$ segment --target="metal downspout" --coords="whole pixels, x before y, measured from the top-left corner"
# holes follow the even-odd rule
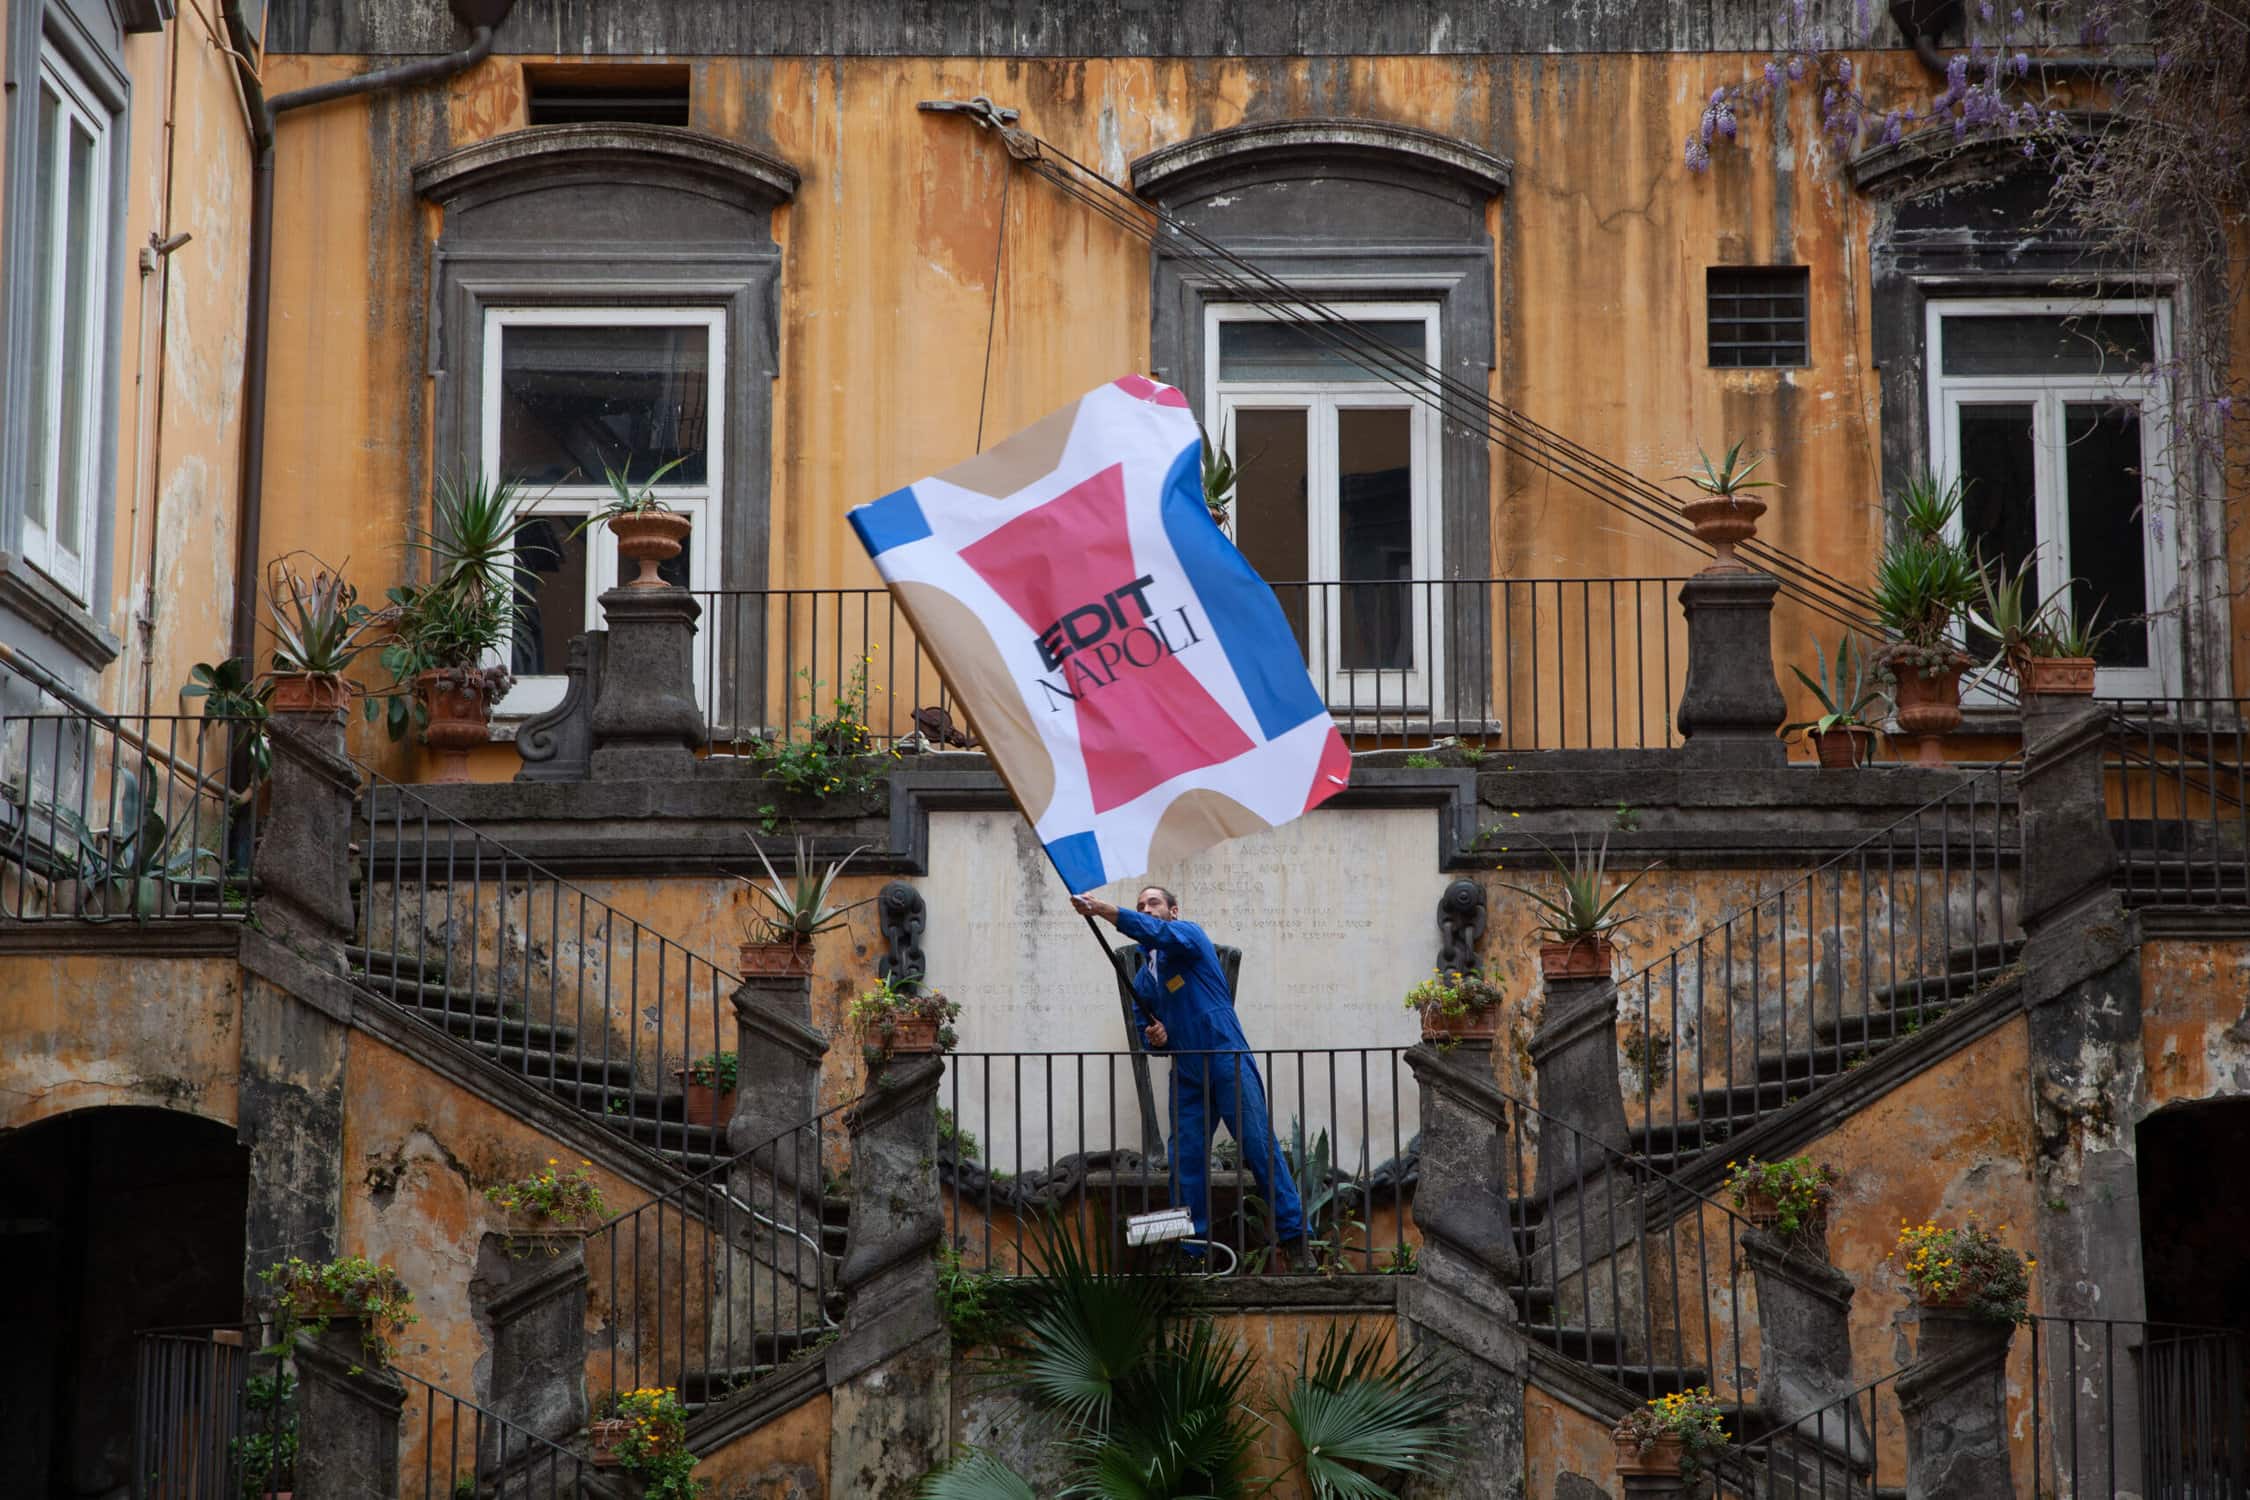
[[[491,54],[495,27],[506,15],[507,5],[486,25],[476,26],[470,46],[457,52],[377,70],[267,98],[249,61],[257,47],[241,12],[240,0],[222,0],[222,11],[242,88],[250,109],[255,156],[245,336],[244,405],[236,527],[235,591],[231,653],[254,666],[259,537],[262,526],[263,455],[268,374],[272,264],[274,155],[276,123],[281,114],[335,100],[447,77],[471,68]]]

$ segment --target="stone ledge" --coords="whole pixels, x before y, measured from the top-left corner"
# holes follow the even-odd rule
[[[2143,941],[2158,939],[2203,939],[2218,940],[2250,938],[2250,906],[2234,905],[2205,906],[2144,906],[2133,908]]]
[[[732,1441],[749,1434],[829,1391],[826,1360],[818,1350],[803,1354],[735,1399],[731,1397],[699,1412],[689,1420],[687,1435],[690,1446],[707,1457]]]
[[[1294,1275],[1241,1275],[1190,1281],[1185,1301],[1187,1307],[1214,1314],[1255,1311],[1320,1311],[1351,1310],[1396,1312],[1403,1276],[1373,1275],[1330,1276]]]
[[[69,918],[50,918],[33,921],[0,921],[0,955],[106,955],[173,958],[231,956],[237,953],[248,924],[244,919],[167,918],[141,922],[123,918],[98,921]]]

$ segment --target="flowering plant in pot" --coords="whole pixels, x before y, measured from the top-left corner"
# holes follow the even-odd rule
[[[669,586],[659,573],[660,564],[679,555],[692,531],[692,517],[673,510],[655,492],[658,481],[693,455],[683,453],[664,463],[637,484],[630,477],[632,461],[628,454],[623,470],[602,466],[612,495],[571,533],[575,537],[594,525],[606,523],[616,541],[621,561],[637,562],[639,572],[621,586],[636,589],[663,588]]]
[[[960,1015],[960,1005],[918,981],[886,975],[852,1002],[847,1017],[860,1033],[863,1057],[871,1069],[893,1055],[927,1055],[951,1051],[958,1041],[952,1024]]]
[[[1714,548],[1713,570],[1742,570],[1744,566],[1734,555],[1735,546],[1754,537],[1758,518],[1768,509],[1764,501],[1750,496],[1747,491],[1780,487],[1776,481],[1753,480],[1749,477],[1770,455],[1753,456],[1746,463],[1740,458],[1744,442],[1739,440],[1729,447],[1723,459],[1715,463],[1705,451],[1698,449],[1702,472],[1672,476],[1687,481],[1702,493],[1700,498],[1683,502],[1682,511],[1695,530],[1697,538]]]
[[[674,1387],[620,1391],[606,1398],[589,1430],[593,1451],[593,1463],[598,1467],[615,1467],[641,1480],[643,1500],[692,1500],[702,1487],[691,1475],[699,1460],[686,1446],[686,1410]]]
[[[354,1255],[316,1263],[292,1256],[260,1273],[260,1278],[273,1288],[281,1325],[274,1349],[286,1352],[299,1330],[319,1336],[336,1316],[361,1319],[361,1344],[369,1367],[386,1367],[395,1355],[400,1335],[419,1318],[411,1309],[413,1295],[393,1268]]]
[[[1928,1220],[1918,1226],[1902,1219],[1898,1240],[1891,1258],[1924,1308],[1964,1312],[1998,1322],[2020,1325],[2030,1323],[2028,1308],[2029,1272],[2037,1262],[2006,1246],[1999,1236],[2008,1226],[1987,1230],[1973,1214],[1960,1226],[1945,1227]]]
[[[785,882],[755,840],[751,847],[769,876],[766,885],[739,876],[747,892],[766,906],[754,916],[738,953],[741,972],[746,975],[809,976],[813,936],[842,925],[845,916],[874,898],[837,906],[830,898],[833,887],[850,860],[866,847],[858,846],[824,869],[815,868],[808,839],[797,837],[792,877]]]
[[[1817,1237],[1822,1232],[1839,1175],[1834,1167],[1824,1163],[1816,1166],[1809,1156],[1798,1156],[1775,1162],[1762,1162],[1754,1156],[1742,1162],[1729,1162],[1726,1184],[1734,1204],[1754,1225],[1788,1242]]]
[[[1620,1474],[1676,1474],[1691,1480],[1711,1471],[1729,1448],[1725,1414],[1713,1399],[1707,1385],[1654,1398],[1622,1419],[1613,1430]]]
[[[483,1192],[489,1202],[514,1216],[521,1228],[509,1250],[519,1258],[535,1249],[542,1249],[551,1257],[560,1253],[561,1246],[553,1242],[604,1222],[610,1212],[591,1173],[591,1161],[582,1158],[577,1168],[564,1172],[558,1158],[548,1158],[544,1167],[532,1174],[488,1187]]]
[[[272,633],[270,709],[276,712],[332,712],[342,707],[355,687],[343,675],[359,656],[375,646],[385,618],[359,602],[357,590],[335,570],[306,553],[289,553],[268,562],[264,584]]]
[[[1899,527],[1878,563],[1873,594],[1879,620],[1890,638],[1878,660],[1895,685],[1896,720],[1904,731],[1922,736],[1918,761],[1926,766],[1942,764],[1937,737],[1960,725],[1959,677],[1973,662],[1956,643],[1957,624],[1982,587],[1982,575],[1962,544],[1953,537],[1963,498],[1959,480],[1943,486],[1925,475],[1911,483],[1899,499]]]
[[[1813,638],[1818,678],[1810,677],[1793,663],[1791,671],[1814,695],[1823,711],[1818,717],[1784,726],[1784,736],[1803,732],[1814,746],[1822,768],[1851,768],[1865,763],[1876,730],[1866,721],[1880,706],[1889,707],[1889,698],[1871,682],[1866,655],[1848,635],[1839,641],[1832,669],[1818,637]]]
[[[683,1113],[686,1123],[724,1127],[733,1115],[737,1087],[739,1060],[735,1051],[715,1051],[695,1059],[673,1073],[683,1087]]]
[[[1502,992],[1488,980],[1481,970],[1447,971],[1433,968],[1431,975],[1411,988],[1404,999],[1405,1008],[1419,1013],[1424,1041],[1448,1044],[1468,1039],[1491,1039],[1497,1032],[1497,1009],[1503,998]]]
[[[1607,867],[1607,834],[1591,852],[1574,839],[1571,859],[1566,861],[1558,852],[1543,845],[1561,877],[1561,891],[1555,895],[1510,883],[1506,887],[1530,898],[1547,916],[1537,930],[1549,937],[1539,950],[1544,979],[1607,977],[1613,968],[1614,950],[1609,935],[1634,918],[1634,914],[1618,912],[1618,905],[1639,881],[1658,866],[1653,862],[1610,890]]]

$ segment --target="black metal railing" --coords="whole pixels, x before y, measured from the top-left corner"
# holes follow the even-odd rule
[[[2132,1494],[2151,1500],[2241,1500],[2250,1494],[2250,1334],[2229,1329],[2087,1318],[2040,1317],[2031,1326],[2035,1493],[2064,1500]]]
[[[1906,1462],[1897,1445],[1895,1381],[1904,1370],[1894,1370],[1817,1409],[1784,1415],[1761,1411],[1745,1412],[1737,1418],[1733,1438],[1736,1448],[1720,1463],[1716,1491],[1725,1500],[1871,1500],[1885,1492],[1902,1493]],[[1890,1421],[1888,1445],[1883,1438],[1886,1408]]]
[[[295,1408],[295,1378],[281,1357],[262,1349],[257,1328],[197,1327],[146,1331],[136,1339],[132,1493],[136,1500],[234,1500],[289,1493],[294,1487],[294,1461],[299,1438]]]
[[[604,1328],[594,1374],[609,1392],[670,1386],[693,1411],[753,1385],[797,1356],[824,1345],[839,1316],[837,1274],[845,1236],[850,1148],[842,1118],[849,1105],[836,1105],[592,1230],[584,1239],[588,1274]]]
[[[1509,749],[1664,747],[1680,742],[1673,716],[1687,665],[1685,623],[1675,601],[1683,577],[1405,579],[1362,582],[1282,582],[1272,587],[1345,733],[1364,744],[1462,735]],[[957,730],[964,716],[888,589],[866,588],[701,591],[696,673],[712,729],[712,753],[753,754],[764,744],[833,737],[839,716],[867,725],[876,744],[888,744],[937,722],[916,723],[917,710],[940,710]]]
[[[2013,763],[1986,769],[1785,884],[1766,892],[1617,983],[1622,1048],[1637,1075],[1638,1145],[1656,1161],[1684,1162],[1742,1127],[1858,1067],[2003,977],[2015,960],[2022,936],[2015,886],[2020,849]],[[1520,851],[1506,861],[1524,867]]]
[[[0,914],[17,921],[245,918],[251,909],[250,857],[255,840],[265,742],[263,725],[247,719],[174,715],[98,715],[65,709],[0,717]]]
[[[2250,699],[2199,698],[2122,701],[2112,705],[2106,760],[2114,839],[2119,850],[2118,885],[2129,900],[2139,903],[2239,904],[2250,900],[2250,716]]]
[[[351,955],[353,980],[497,1065],[558,1095],[646,1145],[694,1164],[722,1157],[724,1120],[689,1119],[682,1073],[702,1056],[733,1051],[735,975],[379,774],[369,772],[353,829],[359,854],[356,944]]]
[[[394,1366],[392,1372],[407,1389],[401,1415],[401,1449],[398,1495],[423,1500],[578,1500],[597,1471],[590,1461],[533,1431]],[[306,1432],[300,1442],[319,1442],[319,1433]]]

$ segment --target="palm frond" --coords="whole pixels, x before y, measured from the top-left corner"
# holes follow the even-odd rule
[[[948,1464],[925,1475],[917,1492],[919,1500],[1037,1500],[1036,1493],[1027,1482],[993,1455],[982,1450],[971,1448],[964,1451]]]
[[[1280,1409],[1283,1419],[1303,1449],[1303,1468],[1316,1496],[1371,1500],[1396,1494],[1375,1475],[1415,1475],[1436,1472],[1457,1450],[1450,1381],[1420,1350],[1395,1359],[1386,1355],[1381,1334],[1356,1324],[1330,1327],[1308,1367],[1291,1384]]]

